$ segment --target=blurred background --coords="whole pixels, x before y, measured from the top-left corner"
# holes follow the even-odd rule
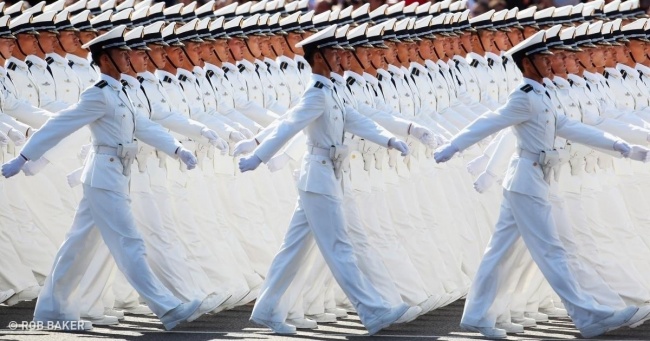
[[[559,7],[567,5],[574,5],[579,3],[589,1],[571,0],[468,0],[468,7],[472,12],[472,17],[481,14],[491,9],[499,10],[513,7],[525,8],[531,6],[537,6],[538,10],[552,6]],[[310,0],[310,9],[314,9],[317,14],[336,7],[344,8],[350,5],[357,7],[365,3],[370,3],[370,11],[384,4],[392,4],[398,2],[395,0]],[[168,6],[179,3],[189,4],[194,0],[163,0]],[[650,6],[650,0],[640,0],[640,5],[647,13]],[[218,2],[218,7],[224,6],[237,1],[233,0],[222,0]],[[416,2],[422,4],[427,0],[406,0],[406,5]],[[42,1],[34,0],[25,0],[32,5]],[[199,6],[207,1],[204,0],[195,0]],[[6,7],[17,1],[5,1]],[[243,3],[251,0],[239,0],[238,2]],[[69,5],[76,1],[74,0],[68,0]],[[125,0],[116,0],[117,5]],[[606,4],[613,0],[606,0]],[[44,1],[50,3],[55,1]],[[286,0],[287,3],[293,0]],[[434,3],[439,1],[429,1]]]

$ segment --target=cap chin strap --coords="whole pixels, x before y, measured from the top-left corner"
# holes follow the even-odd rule
[[[535,70],[540,77],[541,78],[543,79],[544,77],[535,64],[531,57],[527,57]]]
[[[149,59],[155,67],[155,68],[159,70],[162,69],[162,68],[158,66],[160,65],[157,65],[157,64],[151,56],[149,52],[150,51],[145,51]]]
[[[28,54],[25,53],[22,48],[20,43],[17,40],[16,42],[16,46],[23,56],[27,56]]]
[[[356,53],[356,49],[355,51],[352,51],[352,54],[355,58],[357,62],[358,62],[362,69],[365,69],[365,65],[361,62]]]
[[[630,49],[629,56],[633,61],[635,64],[638,63],[634,57],[632,52],[631,51]]]
[[[270,47],[274,54],[279,57],[280,56],[274,47],[272,43],[270,43]]]
[[[192,66],[196,66],[196,65],[190,57],[188,53],[187,52],[185,47],[182,47],[181,49],[185,55]]]
[[[211,53],[216,57],[219,62],[223,63],[223,61],[219,56],[215,49],[213,48],[211,48]]]
[[[420,49],[418,49],[417,53],[420,59],[421,58],[423,61],[426,60],[421,54],[419,50]]]
[[[123,70],[121,70],[115,62],[110,53],[110,50],[109,50],[105,52],[110,61],[113,65],[114,67],[120,74],[125,73]]]
[[[318,53],[320,54],[323,59],[323,60],[328,68],[331,74],[333,71],[334,73],[333,69],[329,63],[327,59],[321,49],[318,49]]]
[[[296,54],[296,53],[293,49],[293,48],[289,42],[287,36],[283,36],[285,40],[290,51],[294,54]]]
[[[249,51],[250,55],[254,58],[256,58],[252,52],[248,44],[248,41],[246,40],[244,40],[244,42],[248,51]]]
[[[166,56],[166,58],[168,62],[169,63],[176,69],[180,68],[174,63],[172,61],[169,57],[170,56]]]

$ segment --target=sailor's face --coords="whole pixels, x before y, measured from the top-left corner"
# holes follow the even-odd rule
[[[35,54],[37,47],[38,40],[37,39],[35,35],[29,34],[18,34],[17,37],[17,42],[20,46],[20,48],[22,52],[28,55],[33,54]]]
[[[145,72],[147,69],[149,59],[146,52],[143,50],[134,50],[129,52],[129,57],[131,65],[135,72],[138,73]]]
[[[371,52],[370,58],[369,58],[373,66],[380,69],[384,69],[387,67],[385,59],[384,59],[385,49],[374,48]]]
[[[193,42],[185,42],[185,50],[190,59],[191,63],[195,65],[199,65],[202,61],[201,56],[201,43]]]
[[[10,57],[12,53],[15,46],[15,40],[13,39],[0,38],[0,54],[5,57]]]
[[[517,28],[511,28],[511,32],[507,32],[507,36],[514,46],[515,45],[524,40],[524,34],[523,34],[521,29]]]
[[[552,80],[553,74],[549,60],[549,56],[540,54],[539,54],[532,56],[532,61],[536,67],[539,72],[540,72],[542,77],[551,78]]]
[[[554,74],[562,76],[567,73],[566,72],[566,68],[564,60],[566,56],[565,52],[561,50],[554,50],[553,53],[554,53],[550,58],[551,67]]]
[[[118,68],[119,73],[124,73],[124,71],[129,69],[130,68],[130,64],[129,51],[127,50],[118,49],[114,49],[109,51],[109,53],[114,62]]]
[[[49,32],[40,32],[40,35],[38,36],[38,40],[40,47],[43,51],[45,53],[52,53],[54,50],[54,44],[57,42],[58,38],[56,34]]]
[[[426,38],[421,40],[418,44],[418,49],[421,57],[426,60],[426,59],[430,59],[432,44],[431,40]]]
[[[599,47],[591,49],[591,58],[592,62],[595,67],[601,67],[605,66],[605,50],[603,46],[599,46]]]
[[[533,35],[539,31],[535,28],[530,26],[524,26],[523,35],[523,39],[520,40],[522,40],[527,38]]]
[[[340,58],[340,71],[343,71],[350,70],[351,66],[351,59],[353,58],[350,51],[348,50],[337,50],[338,53]]]
[[[97,33],[93,32],[89,32],[85,31],[86,32],[78,32],[77,35],[81,44],[82,45],[83,45],[89,42],[93,39],[97,37]]]
[[[615,57],[617,62],[620,63],[627,63],[628,61],[628,51],[626,45],[621,45],[623,46],[616,46],[615,49],[616,53]]]
[[[228,52],[229,44],[228,46],[228,41],[225,39],[218,39],[217,41],[213,43],[214,50],[215,50],[219,58],[222,62],[229,62],[230,60],[230,55]]]
[[[630,52],[635,62],[640,63],[641,63],[645,62],[646,58],[646,52],[645,54],[647,43],[643,41],[635,39],[631,39],[629,43],[627,43]]]
[[[248,47],[249,50],[252,56],[259,59],[262,53],[260,48],[261,38],[260,36],[252,35],[251,35],[247,41]]]
[[[575,53],[576,52],[564,52],[564,57],[565,55],[564,62],[565,68],[568,74],[576,74],[579,72],[579,68],[577,62],[577,57]]]
[[[165,49],[163,46],[152,44],[148,45],[148,47],[152,50],[148,52],[150,57],[152,61],[156,66],[160,68],[164,68],[166,64],[167,59],[166,61],[167,54]]]
[[[166,55],[167,53],[167,57],[172,63],[172,64],[178,67],[182,66],[185,60],[185,57],[181,47],[175,46],[165,47]]]
[[[323,53],[329,65],[335,68],[335,65],[340,65],[341,61],[340,54],[336,52],[338,51],[336,49],[328,48],[323,49]]]
[[[236,60],[237,61],[239,61],[243,59],[244,53],[243,49],[245,48],[244,44],[245,44],[241,38],[233,38],[229,40],[228,41],[228,46],[230,50],[230,51]]]
[[[62,31],[59,36],[59,42],[62,48],[66,52],[74,52],[81,47],[80,41],[76,33],[72,31]]]

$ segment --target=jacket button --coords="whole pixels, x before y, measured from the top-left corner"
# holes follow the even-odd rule
[[[324,160],[323,159],[322,164],[326,164],[326,161]]]
[[[109,161],[112,162],[114,161],[114,158],[110,158]]]
[[[537,166],[538,165],[536,161],[535,163],[534,161],[533,166]]]

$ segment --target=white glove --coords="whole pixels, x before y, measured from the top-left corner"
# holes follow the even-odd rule
[[[240,172],[245,173],[243,172],[255,170],[262,162],[262,161],[259,157],[255,155],[252,155],[245,158],[241,158],[239,161],[239,166]]]
[[[236,143],[246,139],[246,138],[241,132],[237,131],[234,131],[230,133],[229,138],[232,141]]]
[[[451,143],[447,143],[447,144],[443,146],[438,148],[434,153],[434,158],[436,162],[437,163],[441,163],[449,161],[458,151],[459,153],[459,149]]]
[[[480,174],[474,183],[473,188],[479,193],[483,193],[491,187],[496,181],[496,177],[491,173],[487,170]]]
[[[180,148],[176,153],[182,162],[186,165],[188,170],[191,170],[195,168],[197,164],[197,159],[194,154],[190,151],[184,148]]]
[[[27,161],[21,156],[23,155],[19,155],[19,156],[6,163],[2,165],[2,175],[6,178],[8,178],[18,174],[23,167]]]
[[[236,156],[242,155],[249,154],[254,151],[257,146],[257,143],[255,139],[249,139],[247,140],[243,140],[238,142],[235,146],[233,156],[238,157]]]
[[[249,139],[254,137],[255,136],[253,132],[243,126],[239,128],[239,130],[245,137],[245,138]]]
[[[228,146],[227,142],[220,138],[217,134],[217,133],[207,127],[202,129],[201,134],[202,136],[206,138],[211,145],[220,150],[222,155],[226,155],[224,154],[227,153],[229,147]]]
[[[640,161],[646,163],[650,161],[650,150],[642,146],[638,145],[631,145],[631,150],[628,157],[633,160]]]
[[[81,160],[85,160],[89,152],[92,145],[90,144],[86,144],[82,146],[77,156]]]
[[[629,157],[630,151],[631,153],[631,148],[629,144],[621,140],[619,140],[613,145],[614,150],[620,152],[622,156],[626,158]]]
[[[401,156],[407,156],[409,153],[409,149],[407,144],[403,141],[399,140],[395,138],[391,138],[388,143],[388,148],[391,149],[393,148],[401,152]]]
[[[22,170],[26,176],[33,176],[35,175],[44,169],[49,163],[49,162],[46,158],[42,157],[36,160],[27,162],[23,167]]]
[[[10,138],[2,132],[0,132],[0,145],[2,145],[3,146],[8,144],[10,140]]]
[[[477,177],[486,168],[488,163],[490,159],[490,157],[484,154],[482,154],[468,163],[466,168],[467,170],[472,176]]]
[[[420,125],[412,124],[410,131],[410,135],[418,139],[422,143],[426,146],[430,148],[438,148],[437,142],[437,138],[436,140],[434,133],[428,129]]]
[[[68,185],[72,188],[73,188],[81,184],[81,176],[83,172],[84,167],[80,167],[67,175],[67,179]]]
[[[8,136],[13,142],[15,146],[19,146],[23,145],[26,141],[26,137],[16,129],[10,129],[7,134]]]
[[[267,164],[268,169],[272,172],[275,172],[285,167],[290,160],[291,159],[286,153],[282,153],[270,159]]]

